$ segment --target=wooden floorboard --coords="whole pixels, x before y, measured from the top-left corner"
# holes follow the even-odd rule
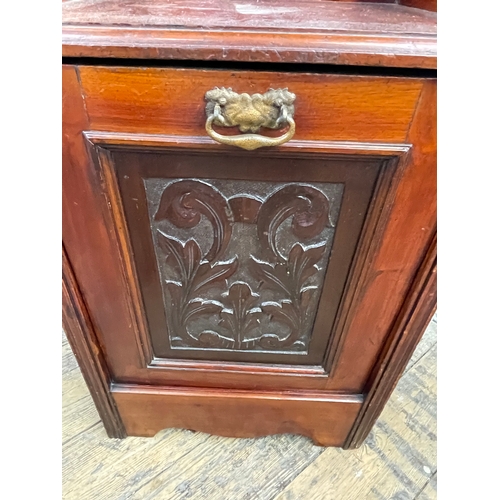
[[[108,439],[67,342],[63,336],[63,498],[67,500],[193,499],[234,500],[433,500],[437,498],[436,433],[436,324],[435,317],[423,337],[397,387],[374,429],[360,449],[352,451],[317,447],[306,437],[287,435],[271,436],[255,439],[231,439],[178,429],[163,430],[153,438]]]

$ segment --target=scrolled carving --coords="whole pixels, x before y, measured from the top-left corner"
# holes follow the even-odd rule
[[[202,215],[206,216],[214,228],[214,241],[212,247],[206,256],[208,260],[214,259],[224,252],[231,236],[230,211],[226,199],[212,187],[199,181],[193,180],[186,180],[171,184],[165,189],[154,220],[168,219],[178,227],[191,228],[199,224]]]
[[[258,235],[263,247],[270,258],[276,259],[283,258],[278,250],[276,243],[277,229],[287,218],[292,217],[292,230],[294,235],[301,240],[310,239],[320,234],[328,223],[329,203],[326,197],[318,190],[310,186],[292,184],[282,188],[269,197],[261,207],[257,222]]]
[[[213,229],[213,244],[204,256],[199,243],[192,237],[184,241],[167,230],[156,227],[156,249],[162,271],[162,282],[169,325],[170,340],[173,348],[186,348],[244,350],[287,352],[307,352],[314,314],[324,273],[326,249],[331,245],[333,231],[329,223],[330,201],[318,188],[303,184],[286,184],[275,190],[270,183],[265,184],[270,188],[264,199],[252,194],[227,197],[218,189],[204,182],[189,180],[171,182],[162,192],[154,218],[157,224],[167,221],[187,234],[206,219]]]
[[[183,341],[183,339],[190,338],[196,342],[197,338],[190,334],[188,327],[189,323],[198,317],[205,315],[217,314],[222,311],[223,306],[215,301],[205,300],[198,297],[204,288],[211,287],[225,286],[225,279],[233,274],[237,266],[237,260],[221,264],[212,264],[201,260],[201,251],[199,245],[192,239],[183,244],[174,238],[168,236],[159,230],[158,241],[167,265],[175,272],[174,279],[166,280],[164,285],[170,299],[169,311],[174,334],[173,339]]]
[[[316,265],[322,257],[326,246],[323,244],[305,249],[301,244],[297,243],[291,249],[287,259],[282,259],[280,254],[274,254],[278,262],[274,263],[258,261],[253,257],[252,261],[255,272],[268,286],[275,289],[285,297],[281,300],[276,302],[269,302],[261,305],[263,312],[271,316],[271,319],[283,323],[289,327],[290,331],[289,335],[283,339],[273,337],[273,344],[276,346],[280,345],[284,347],[294,345],[299,348],[304,347],[304,343],[299,340],[302,335],[311,303],[311,296],[317,290],[317,286],[308,285],[308,279],[319,271]],[[262,340],[266,346],[271,340],[266,337]]]

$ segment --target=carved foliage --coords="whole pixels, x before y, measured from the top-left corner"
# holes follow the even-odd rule
[[[323,193],[312,186],[296,184],[285,185],[262,201],[238,196],[239,203],[228,201],[217,189],[200,181],[182,180],[170,184],[163,192],[155,217],[156,221],[166,220],[174,226],[183,229],[194,228],[204,217],[209,221],[213,231],[213,242],[205,256],[196,240],[190,237],[185,243],[157,228],[157,253],[163,261],[163,268],[168,276],[162,278],[172,347],[306,352],[319,292],[318,274],[321,270],[318,264],[323,258],[326,248],[326,239],[306,246],[305,242],[321,235],[329,223],[329,202]],[[226,255],[235,222],[256,225],[256,237],[260,244],[256,252],[245,255]],[[279,240],[279,231],[290,231],[289,239],[296,240],[288,251]],[[238,213],[233,216],[231,208],[238,206]],[[289,229],[282,225],[290,218]],[[243,281],[240,276],[251,276]]]
[[[312,294],[317,290],[317,286],[308,286],[307,282],[310,277],[320,271],[316,265],[323,255],[325,248],[324,244],[306,249],[297,243],[292,248],[286,260],[278,254],[279,262],[273,265],[266,262],[260,262],[254,258],[252,259],[256,275],[263,279],[267,285],[279,291],[285,298],[277,302],[267,302],[262,304],[262,310],[274,319],[287,325],[290,329],[290,335],[281,341],[276,335],[267,335],[262,339],[264,347],[276,347],[280,345],[284,347],[294,345],[299,348],[305,348],[304,343],[299,340],[304,328],[310,308]]]

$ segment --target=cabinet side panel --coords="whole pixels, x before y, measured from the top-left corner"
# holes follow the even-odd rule
[[[392,319],[392,323],[382,352],[367,384],[367,394],[363,407],[344,447],[353,448],[359,447],[367,436],[395,387],[416,346],[436,309],[437,299],[436,289],[437,285],[437,236],[435,230],[436,176],[436,82],[429,82],[425,88],[411,128],[409,139],[417,146],[413,158],[413,170],[426,169],[429,176],[419,182],[422,187],[427,187],[430,206],[420,209],[434,225],[430,243],[424,249],[423,256],[416,273],[412,278],[408,293],[403,298],[402,306]],[[423,234],[425,218],[421,213]]]
[[[100,347],[96,341],[92,326],[85,305],[79,292],[75,277],[63,247],[62,260],[62,269],[63,273],[62,286],[62,311],[63,327],[95,404],[109,437],[116,438],[122,438],[126,436],[124,427],[109,389],[110,380]]]

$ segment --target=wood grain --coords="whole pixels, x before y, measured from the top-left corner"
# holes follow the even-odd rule
[[[119,248],[113,236],[115,232],[110,232],[111,220],[101,188],[101,181],[92,167],[92,163],[82,131],[89,127],[76,69],[72,66],[63,66],[63,181],[62,212],[63,240],[67,254],[84,300],[97,341],[102,347],[103,343],[101,332],[114,332],[118,335],[123,335],[128,331],[133,332],[130,314],[125,297],[126,291],[119,257]],[[103,351],[107,368],[112,376],[113,367]],[[93,284],[92,293],[85,289],[87,280]],[[115,311],[113,315],[101,314],[106,311]],[[141,363],[138,355],[134,363]],[[115,289],[118,284],[121,291]]]
[[[143,2],[108,0],[78,0],[63,3],[63,57],[82,57],[273,62],[316,63],[404,67],[436,68],[436,14],[395,4],[297,1],[292,6],[284,0],[270,0],[264,5],[252,0],[242,4],[232,0],[207,0],[200,2],[193,0],[177,0],[170,2],[151,0]]]
[[[229,29],[247,29],[263,31],[278,29],[289,31],[332,31],[336,30],[370,32],[434,34],[435,30],[435,14],[423,11],[416,11],[396,5],[384,5],[374,2],[370,5],[358,5],[354,3],[330,2],[320,2],[312,0],[295,0],[292,4],[282,0],[268,0],[263,4],[249,0],[244,5],[234,0],[171,0],[102,0],[98,2],[86,0],[73,0],[62,5],[63,17],[63,24],[75,25],[84,24],[110,25],[165,28],[169,26],[203,28],[207,30],[220,28]]]
[[[405,368],[404,373],[409,372],[415,364],[419,362],[422,357],[437,343],[437,321],[433,318],[427,327],[424,334],[422,338],[413,352],[412,356],[410,360],[407,364]]]
[[[285,433],[299,434],[309,436],[318,444],[325,446],[342,446],[361,405],[362,396],[306,392],[267,392],[251,390],[241,391],[217,389],[199,389],[167,387],[138,386],[114,384],[112,388],[113,395],[128,434],[136,436],[152,436],[163,429],[173,427],[186,428],[227,437],[251,437]]]
[[[231,87],[235,92],[262,93],[271,88],[287,87],[296,94],[295,111],[296,132],[293,140],[377,142],[396,143],[405,141],[424,80],[389,77],[350,76],[298,73],[177,69],[167,68],[137,68],[80,66],[79,72],[91,129],[112,132],[190,136],[205,136],[206,109],[205,93],[215,87]]]
[[[437,0],[399,0],[399,4],[406,6],[420,9],[424,9],[429,11],[436,12],[437,10]]]
[[[436,307],[437,283],[437,270],[436,266],[437,252],[437,243],[435,238],[431,244],[404,304],[396,320],[388,341],[373,373],[369,385],[369,389],[362,409],[346,443],[346,447],[358,447],[363,442],[382,410],[404,369],[428,323],[431,319]]]

